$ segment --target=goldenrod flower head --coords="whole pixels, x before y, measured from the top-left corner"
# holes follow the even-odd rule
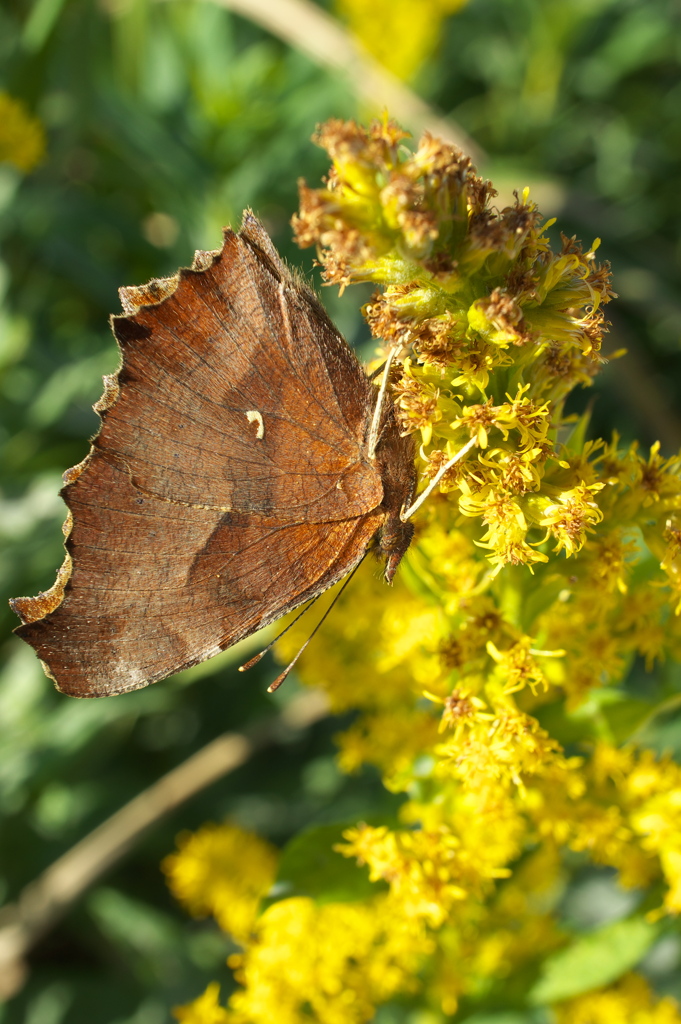
[[[645,457],[635,447],[587,439],[588,417],[566,419],[563,402],[575,386],[588,386],[600,367],[605,304],[612,298],[608,265],[596,263],[597,239],[588,250],[564,234],[553,252],[542,218],[526,192],[502,210],[493,207],[494,188],[478,177],[466,156],[426,133],[412,152],[394,124],[385,120],[365,129],[351,123],[328,122],[316,137],[334,160],[327,189],[301,188],[301,212],[293,222],[301,245],[317,245],[327,282],[341,285],[370,280],[382,285],[363,311],[384,352],[396,347],[403,358],[391,386],[403,431],[420,434],[419,459],[426,480],[473,438],[476,446],[440,480],[441,499],[426,504],[404,575],[432,628],[404,644],[384,624],[365,640],[364,655],[388,663],[401,680],[389,710],[369,711],[341,738],[343,766],[357,768],[363,759],[380,765],[390,786],[408,791],[427,777],[445,812],[452,784],[485,800],[517,799],[543,835],[588,851],[598,862],[615,864],[625,878],[649,876],[650,858],[634,835],[635,823],[618,807],[580,807],[590,829],[574,824],[587,782],[578,758],[567,758],[529,711],[549,690],[563,692],[569,709],[577,706],[593,687],[617,684],[634,654],[651,661],[679,650],[679,628],[669,622],[669,596],[681,611],[681,488],[678,459],[663,459],[656,444]],[[450,701],[438,739],[424,725],[423,690],[432,703]],[[567,801],[549,814],[543,794],[548,785],[558,787]],[[420,798],[409,805],[433,825],[433,804]],[[379,604],[395,616],[403,599],[385,595]],[[658,853],[660,864],[673,864],[670,844]],[[339,691],[355,685],[341,682],[343,656],[335,673]],[[418,621],[417,604],[408,606],[412,622]],[[342,614],[336,620],[336,635],[345,631]],[[665,867],[672,894],[676,875]]]
[[[367,866],[371,879],[389,890],[355,903],[320,905],[298,897],[271,905],[253,924],[257,895],[251,900],[242,956],[231,960],[241,986],[226,1010],[233,1024],[301,1024],[312,1017],[324,1024],[352,1024],[371,1019],[379,1002],[423,984],[428,1005],[453,1015],[463,995],[475,1000],[499,979],[532,973],[545,953],[566,941],[552,912],[563,882],[562,852],[615,870],[621,886],[661,886],[656,914],[681,914],[681,768],[670,758],[613,743],[607,700],[628,699],[619,687],[633,659],[681,658],[681,460],[612,440],[588,439],[589,416],[566,416],[565,400],[573,388],[589,385],[602,364],[603,308],[612,297],[607,264],[596,263],[597,240],[588,250],[564,235],[554,251],[538,210],[525,191],[503,210],[492,205],[496,193],[461,152],[426,133],[412,151],[400,127],[385,119],[367,128],[333,119],[316,133],[334,162],[325,189],[302,188],[296,231],[301,245],[316,245],[328,283],[375,282],[380,288],[363,309],[378,344],[377,366],[396,348],[390,385],[401,430],[417,436],[418,465],[425,482],[460,454],[415,517],[415,537],[393,588],[386,588],[366,563],[340,599],[300,667],[301,679],[327,690],[333,710],[357,712],[350,726],[337,738],[343,771],[376,765],[388,790],[405,795],[397,822],[361,824],[346,831],[339,851]],[[559,1024],[681,1024],[674,1002],[654,999],[643,980],[630,975],[609,988],[556,1006]],[[184,886],[189,908],[214,913],[232,897],[207,900],[223,884],[198,856]],[[590,727],[579,756],[568,756],[539,713],[548,702],[574,727]],[[297,624],[278,645],[287,660],[308,636]],[[224,892],[251,869],[242,842]]]
[[[556,501],[545,506],[539,525],[548,527],[548,533],[556,539],[556,551],[564,550],[568,557],[581,549],[585,543],[587,530],[593,532],[593,526],[603,521],[603,515],[593,498],[594,494],[601,490],[606,484],[600,483],[582,485],[560,493]]]
[[[162,866],[172,893],[194,917],[213,915],[221,928],[239,941],[244,942],[252,930],[261,899],[270,888],[274,880],[277,862],[276,851],[271,845],[253,834],[231,824],[217,825],[208,823],[195,833],[181,833],[177,838],[178,852],[164,858]]]
[[[607,268],[595,265],[594,248],[585,253],[574,239],[564,238],[561,252],[552,254],[537,207],[524,195],[500,212],[490,205],[496,191],[476,175],[467,157],[426,133],[414,154],[401,145],[401,134],[392,122],[376,122],[367,130],[351,123],[330,121],[318,132],[317,141],[329,151],[334,163],[327,190],[301,189],[301,212],[293,221],[300,245],[318,244],[327,280],[343,287],[353,281],[374,280],[385,286],[364,309],[371,330],[390,347],[410,348],[393,391],[404,432],[421,432],[424,472],[429,475],[473,436],[479,453],[464,460],[442,481],[441,490],[450,494],[464,515],[481,519],[488,531],[478,536],[494,566],[546,562],[538,527],[544,525],[567,555],[581,549],[586,532],[600,516],[592,495],[600,487],[590,468],[560,487],[565,458],[555,440],[566,394],[578,383],[589,382],[598,367],[600,340],[604,326],[599,307],[611,298]],[[547,498],[534,504],[517,499],[544,491]]]
[[[548,556],[532,547],[527,541],[528,523],[521,505],[513,496],[488,485],[478,491],[473,491],[468,481],[462,481],[460,487],[462,493],[459,502],[459,509],[464,516],[479,517],[488,529],[476,544],[493,552],[490,559],[499,571],[504,565],[531,564],[548,561]]]
[[[427,692],[423,694],[435,703],[442,703],[444,707],[438,731],[442,732],[449,728],[454,730],[455,737],[459,739],[467,726],[476,721],[492,721],[495,715],[487,713],[487,706],[483,700],[465,691],[455,690],[447,697],[442,699]]]

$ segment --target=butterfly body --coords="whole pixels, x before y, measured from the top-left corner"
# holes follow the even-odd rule
[[[227,230],[222,251],[198,253],[193,266],[169,279],[120,290],[125,314],[111,319],[123,358],[118,375],[106,378],[104,394],[96,406],[103,424],[86,459],[65,474],[64,498],[70,510],[65,529],[67,556],[54,586],[44,594],[11,602],[24,623],[17,631],[36,651],[60,690],[75,696],[99,696],[127,692],[208,658],[327,589],[353,569],[373,543],[386,560],[385,576],[390,581],[411,539],[412,527],[399,519],[416,486],[412,439],[401,437],[390,399],[383,404],[377,449],[370,454],[368,440],[378,393],[314,295],[285,268],[261,224],[248,213],[238,234]]]

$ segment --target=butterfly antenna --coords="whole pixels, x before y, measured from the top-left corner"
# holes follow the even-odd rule
[[[268,693],[272,693],[278,689],[286,679],[298,660],[322,625],[337,601],[354,576],[361,563],[361,561],[351,572],[337,592],[329,606],[322,617],[317,624],[308,638],[298,651],[295,656],[283,671],[270,685],[267,690]]]
[[[371,460],[374,456],[378,441],[380,432],[380,424],[391,365],[401,345],[392,349],[387,358],[383,366],[383,374],[375,407],[371,425],[367,444],[368,452],[368,456]]]
[[[466,443],[448,462],[443,465],[425,489],[419,495],[412,505],[407,508],[403,508],[400,514],[401,521],[404,522],[409,519],[434,490],[449,469],[462,459],[477,443],[477,434]]]
[[[299,621],[299,620],[312,606],[321,596],[320,594],[310,600],[288,625],[276,636],[269,642],[265,648],[245,663],[238,667],[238,672],[244,672],[256,665],[282,636]]]

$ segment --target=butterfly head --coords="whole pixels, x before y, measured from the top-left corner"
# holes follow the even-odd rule
[[[403,523],[398,515],[391,514],[387,516],[385,521],[378,534],[378,547],[381,554],[386,559],[384,577],[387,583],[391,584],[401,559],[410,545],[413,536],[414,528],[411,522]]]
[[[416,484],[413,441],[411,437],[401,435],[391,407],[376,453],[383,489],[382,508],[386,514],[376,538],[377,549],[385,561],[384,577],[388,583],[392,582],[398,566],[412,540],[414,529],[410,522],[404,522],[401,517],[402,509],[410,503]]]

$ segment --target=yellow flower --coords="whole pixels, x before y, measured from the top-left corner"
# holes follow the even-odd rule
[[[497,571],[505,565],[531,564],[548,561],[548,556],[528,544],[526,537],[529,527],[522,508],[513,496],[489,487],[475,494],[467,481],[461,481],[459,507],[463,515],[470,517],[481,517],[487,529],[478,545],[492,551],[489,560],[497,567]]]
[[[205,992],[191,1003],[173,1008],[173,1016],[182,1024],[228,1024],[233,1019],[231,1014],[218,1003],[220,986],[216,981],[209,984]]]
[[[547,527],[547,536],[553,536],[556,541],[555,551],[565,550],[567,558],[580,551],[586,541],[587,532],[592,531],[594,526],[602,521],[603,515],[593,498],[593,494],[606,486],[601,482],[593,484],[577,486],[561,493],[556,502],[546,505],[539,525]]]
[[[635,974],[629,974],[612,987],[596,992],[591,992],[554,1007],[557,1024],[681,1024],[681,1015],[677,1001],[670,997],[656,998],[643,978]]]
[[[553,766],[568,770],[570,762],[564,758],[559,744],[530,716],[511,707],[499,707],[491,722],[482,722],[460,742],[455,738],[438,746],[435,750],[444,760],[441,766],[468,787],[473,788],[496,783],[511,783],[522,788],[524,775],[543,774]]]
[[[338,11],[349,23],[352,30],[367,50],[395,74],[404,79],[410,79],[434,51],[439,41],[442,21],[461,7],[466,0],[375,0],[370,5],[363,0],[337,0]]]
[[[26,173],[33,169],[42,159],[45,148],[45,136],[41,121],[29,114],[22,102],[5,92],[0,92],[0,162],[4,161],[14,164],[17,169]]]
[[[548,690],[548,681],[537,660],[538,655],[562,657],[566,654],[564,650],[549,652],[537,652],[532,649],[532,641],[528,636],[502,653],[498,650],[492,641],[488,641],[487,650],[497,666],[490,682],[496,677],[500,682],[501,693],[508,695],[519,691],[529,686],[534,694],[538,687]]]
[[[245,841],[221,844],[208,827],[165,863],[173,887],[194,913],[213,913],[243,942],[243,953],[230,959],[242,986],[218,1019],[240,1024],[357,1024],[372,1019],[380,1003],[424,985],[423,1004],[453,1015],[462,996],[481,997],[497,979],[529,977],[542,957],[563,942],[554,912],[569,860],[613,867],[623,886],[665,885],[662,913],[681,913],[681,769],[672,759],[605,740],[625,727],[632,702],[621,684],[633,659],[681,658],[681,588],[681,459],[661,459],[657,444],[644,457],[635,445],[586,439],[589,416],[565,417],[565,400],[575,386],[588,386],[601,365],[604,305],[612,298],[608,266],[570,237],[554,252],[539,213],[526,192],[498,210],[491,184],[479,178],[465,155],[425,133],[412,153],[400,128],[385,117],[367,128],[333,119],[316,134],[334,162],[325,189],[302,188],[296,229],[301,245],[317,247],[327,282],[374,281],[380,289],[363,308],[373,336],[380,340],[377,367],[392,348],[399,348],[390,383],[401,429],[418,437],[418,470],[427,481],[472,438],[475,443],[415,515],[415,536],[394,587],[386,588],[368,562],[341,598],[299,668],[302,681],[326,689],[333,709],[357,713],[338,741],[343,771],[376,764],[388,789],[406,794],[397,824],[360,824],[344,833],[343,854],[357,859],[388,892],[346,905],[287,899],[254,916],[274,869],[253,871],[260,858]],[[681,1024],[674,1003],[653,998],[643,979],[630,976],[604,991],[585,994],[554,1009],[559,1024]],[[558,720],[566,736],[583,729],[580,758],[567,755],[546,724]],[[308,635],[308,626],[296,625],[278,645],[286,659]],[[217,1006],[217,995],[205,994],[207,1013]],[[396,25],[408,3],[393,4]],[[385,25],[382,0],[371,11]],[[436,1],[426,0],[424,22]]]
[[[447,872],[451,884],[461,887],[475,904],[479,905],[480,893],[492,893],[494,881],[511,875],[508,865],[519,856],[527,829],[517,791],[490,781],[464,786],[459,778],[452,778],[451,773],[436,771],[432,775],[436,783],[437,801],[427,797],[428,790],[414,790],[414,797],[403,806],[400,816],[403,822],[414,827],[414,835],[419,836],[417,850],[429,848],[439,836],[443,837],[443,852],[434,859],[437,864],[446,856]],[[401,838],[400,848],[405,857],[408,851]],[[457,916],[463,911],[463,905],[456,903]],[[412,849],[411,857],[417,856]]]
[[[173,894],[194,917],[213,915],[221,928],[240,942],[245,941],[253,928],[260,901],[270,888],[276,873],[277,855],[273,846],[258,837],[230,824],[221,825],[207,824],[194,833],[181,833],[177,838],[178,852],[167,856],[161,865]]]
[[[447,697],[442,699],[425,691],[424,695],[430,700],[436,703],[442,703],[444,707],[438,731],[441,732],[449,728],[453,729],[455,741],[460,739],[466,727],[476,721],[490,721],[494,719],[494,715],[487,712],[487,706],[484,701],[465,690],[456,689]]]
[[[466,898],[467,892],[462,883],[478,885],[459,857],[459,842],[456,836],[444,828],[433,834],[423,830],[393,832],[384,827],[373,828],[366,825],[344,832],[347,843],[338,845],[336,849],[348,857],[356,857],[359,864],[368,864],[371,881],[385,880],[390,883],[393,901],[407,919],[420,919],[434,927],[442,924],[454,904]]]
[[[415,760],[435,745],[437,737],[437,722],[430,714],[407,707],[398,707],[394,709],[363,714],[345,731],[335,736],[339,749],[338,762],[341,770],[350,773],[359,771],[364,764],[373,764],[382,770],[384,783],[389,789],[398,792],[402,791],[409,785]]]
[[[373,1019],[377,1005],[400,993],[417,988],[417,972],[424,956],[432,950],[432,942],[418,922],[407,922],[384,895],[364,903],[328,903],[318,907],[311,899],[300,897],[283,900],[269,907],[259,920],[256,939],[239,958],[229,958],[236,968],[236,977],[243,987],[231,996],[229,1006],[237,1021],[252,1024],[299,1024],[312,1019],[320,1024],[362,1024]]]
[[[644,493],[643,503],[645,507],[651,506],[669,494],[670,488],[673,495],[679,494],[675,482],[674,470],[678,467],[679,460],[678,456],[666,459],[660,456],[660,442],[655,442],[651,447],[649,457],[645,464],[641,459],[640,468],[640,486]]]
[[[501,448],[494,448],[478,455],[480,465],[490,470],[489,479],[502,492],[521,495],[528,491],[538,490],[541,484],[540,467],[544,460],[545,450],[541,447],[533,447],[523,451],[511,451]]]

